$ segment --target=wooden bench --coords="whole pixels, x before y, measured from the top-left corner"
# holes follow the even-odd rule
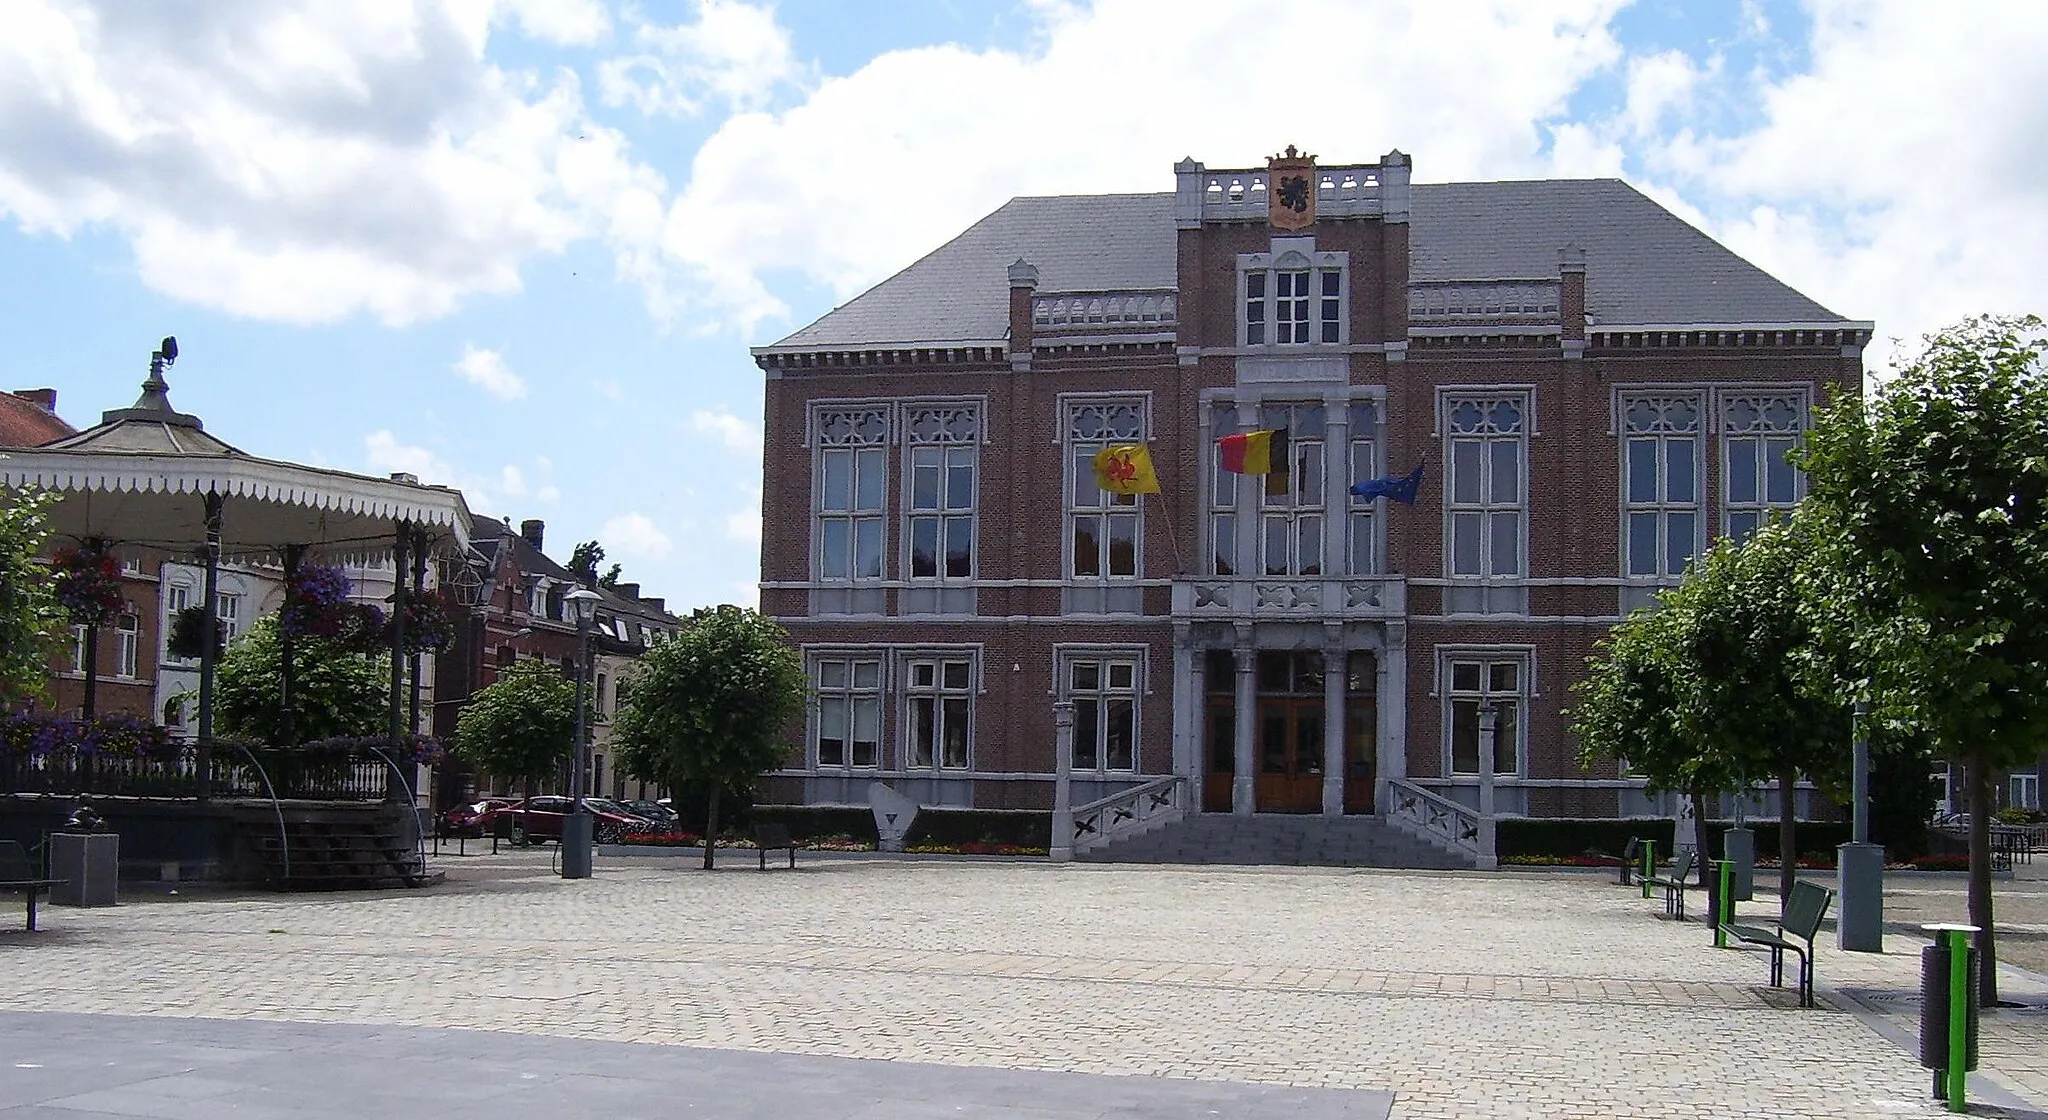
[[[1690,876],[1697,858],[1697,849],[1687,848],[1681,850],[1669,876],[1659,876],[1653,873],[1643,877],[1645,888],[1662,888],[1665,893],[1665,906],[1666,914],[1682,921],[1685,917],[1685,894]]]
[[[1634,868],[1641,861],[1644,843],[1641,837],[1630,837],[1620,858],[1619,869],[1619,885],[1626,886],[1632,885],[1631,875]]]
[[[1788,949],[1798,955],[1800,962],[1800,1006],[1813,1007],[1813,940],[1835,893],[1810,881],[1796,881],[1775,929],[1739,924],[1723,925],[1723,931],[1741,942],[1769,948],[1771,956],[1771,985],[1777,987],[1782,986],[1783,954]],[[1803,948],[1792,939],[1797,938],[1805,943]]]
[[[761,871],[766,869],[766,855],[773,850],[787,850],[789,854],[789,867],[793,869],[796,865],[795,853],[797,848],[785,823],[761,823],[754,826],[754,837]]]
[[[41,877],[29,859],[25,848],[18,841],[0,841],[0,891],[19,891],[26,894],[27,904],[26,930],[32,932],[36,930],[37,899],[41,893],[66,881]]]

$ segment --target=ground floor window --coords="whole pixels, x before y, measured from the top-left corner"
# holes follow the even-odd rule
[[[970,745],[972,722],[971,662],[965,659],[914,659],[907,662],[905,685],[905,733],[907,764],[910,769],[967,769],[970,764]]]
[[[1448,686],[1443,690],[1446,743],[1449,771],[1451,775],[1477,775],[1485,748],[1484,715],[1490,709],[1494,716],[1492,772],[1496,774],[1518,774],[1523,730],[1522,716],[1527,706],[1526,655],[1519,654],[1459,653],[1445,656],[1441,671]]]
[[[814,660],[812,681],[818,700],[813,752],[816,767],[874,768],[880,764],[881,662],[879,658],[831,657]]]
[[[2038,774],[2012,774],[2010,778],[2010,807],[2027,810],[2037,810],[2041,808],[2040,787],[2040,779]]]
[[[1136,771],[1136,728],[1137,662],[1135,657],[1083,657],[1071,658],[1066,664],[1066,696],[1074,705],[1073,769],[1079,771]]]

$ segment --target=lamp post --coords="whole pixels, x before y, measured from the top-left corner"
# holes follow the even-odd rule
[[[563,878],[588,878],[592,870],[593,820],[585,802],[587,774],[586,743],[586,695],[585,684],[590,658],[591,631],[600,597],[596,592],[580,587],[564,596],[573,613],[579,640],[575,687],[575,718],[572,751],[570,789],[572,809],[563,826],[561,874]]]
[[[1852,841],[1838,846],[1837,889],[1841,901],[1837,924],[1839,948],[1846,951],[1882,952],[1883,912],[1883,847],[1869,842],[1869,817],[1868,794],[1869,766],[1868,734],[1869,712],[1867,701],[1859,697],[1853,708]]]

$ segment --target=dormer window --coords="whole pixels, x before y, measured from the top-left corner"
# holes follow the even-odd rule
[[[1347,253],[1313,253],[1312,239],[1283,239],[1310,243],[1308,250],[1292,248],[1269,254],[1246,254],[1239,257],[1242,314],[1240,342],[1243,346],[1343,344],[1348,334],[1344,311],[1347,300]]]

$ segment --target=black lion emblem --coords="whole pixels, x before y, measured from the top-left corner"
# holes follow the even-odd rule
[[[1280,177],[1278,185],[1278,199],[1280,207],[1297,213],[1306,213],[1309,203],[1309,179],[1305,176],[1296,175]]]

